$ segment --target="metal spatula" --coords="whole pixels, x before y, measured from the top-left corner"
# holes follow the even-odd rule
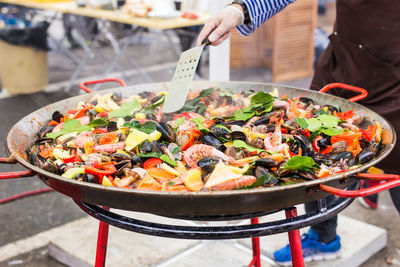
[[[173,78],[171,82],[171,87],[169,90],[163,106],[163,113],[169,113],[176,112],[184,106],[189,90],[191,86],[200,57],[205,46],[211,43],[208,39],[205,39],[201,45],[197,47],[192,48],[183,52],[180,56]]]

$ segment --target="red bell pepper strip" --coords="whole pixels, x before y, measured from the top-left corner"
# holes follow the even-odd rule
[[[348,119],[353,117],[355,115],[354,110],[350,110],[346,112],[340,112],[335,114],[337,117],[344,121],[348,120]]]
[[[327,146],[327,148],[320,152],[322,155],[326,155],[332,152],[333,148],[333,146],[331,145],[329,146]]]
[[[157,158],[151,158],[147,160],[146,160],[143,165],[144,170],[145,169],[148,169],[156,167],[157,165],[162,163],[163,161],[161,159]]]
[[[96,128],[98,129],[94,129],[92,132],[95,134],[100,134],[107,133],[108,132],[107,128]]]
[[[60,123],[59,122],[52,120],[48,123],[48,125],[52,126],[56,126]]]
[[[71,163],[78,162],[82,162],[79,156],[78,155],[74,155],[74,156],[68,158],[64,158],[63,161],[65,163]]]
[[[115,166],[114,165],[109,163],[110,164],[107,164],[102,166],[98,165],[98,168],[92,166],[85,166],[85,172],[89,174],[97,175],[102,177],[102,176],[114,174],[117,170]],[[99,168],[101,168],[103,169],[99,169]]]
[[[185,151],[186,150],[194,144],[194,133],[190,132],[186,133],[189,135],[189,138],[187,142],[182,146],[181,151]]]
[[[179,118],[184,117],[186,121],[187,120],[189,120],[193,117],[187,112],[183,112],[182,114],[176,114],[173,119],[174,120],[178,119]]]
[[[312,145],[314,150],[318,153],[320,152],[320,148],[318,144],[318,140],[319,142],[323,137],[319,135],[313,140]]]
[[[302,131],[302,133],[305,137],[309,138],[311,135],[309,129],[306,129]]]
[[[211,119],[207,119],[203,121],[202,124],[204,127],[209,128],[215,124],[215,122]]]

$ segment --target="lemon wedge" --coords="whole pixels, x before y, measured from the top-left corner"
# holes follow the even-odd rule
[[[214,170],[211,174],[205,185],[205,187],[209,189],[215,186],[223,183],[230,180],[236,179],[242,177],[242,174],[239,174],[234,172],[226,165],[221,161],[215,166]]]
[[[136,129],[131,129],[131,131],[127,137],[126,140],[126,145],[125,150],[129,151],[136,147],[143,142],[149,138],[149,135]]]
[[[201,177],[201,171],[198,169],[192,169],[188,171],[184,179],[184,183],[187,188],[192,191],[200,191],[204,186],[204,184]]]
[[[241,167],[230,166],[226,166],[233,172],[238,174],[242,174],[248,171],[250,167],[250,165],[248,164],[245,165]]]

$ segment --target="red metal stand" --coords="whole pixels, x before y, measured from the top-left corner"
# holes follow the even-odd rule
[[[107,248],[108,240],[109,226],[108,224],[101,221],[100,220],[98,234],[97,247],[96,252],[95,267],[104,267],[105,265]],[[109,210],[109,208],[105,207],[103,207],[104,209]]]
[[[248,266],[249,267],[253,266],[256,267],[261,267],[260,248],[260,242],[259,237],[252,237],[252,244],[253,256],[252,260]],[[251,220],[251,224],[258,224],[259,221],[258,218],[252,218]]]
[[[289,238],[289,242],[292,259],[292,266],[295,267],[304,267],[304,262],[302,248],[301,239],[299,230],[296,230],[288,232]],[[286,218],[289,219],[297,216],[297,208],[293,207],[294,208],[287,209],[285,210]]]

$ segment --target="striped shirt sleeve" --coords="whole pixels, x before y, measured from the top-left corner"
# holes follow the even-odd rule
[[[249,24],[244,24],[237,27],[237,29],[241,34],[246,36],[252,33],[265,22],[274,15],[291,3],[295,2],[295,0],[244,0],[247,6],[249,12],[251,23]]]

